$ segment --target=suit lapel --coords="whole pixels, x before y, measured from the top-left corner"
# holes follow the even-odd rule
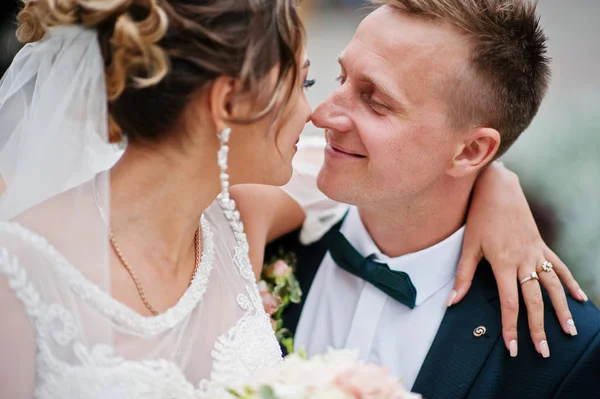
[[[489,264],[483,260],[479,267],[470,290],[462,302],[448,309],[443,319],[437,334],[414,384],[412,391],[422,394],[426,398],[432,399],[439,398],[465,398],[495,343],[501,335],[501,318],[497,308],[493,303],[498,297],[496,285]],[[485,327],[485,333],[482,335],[475,330],[481,327]]]

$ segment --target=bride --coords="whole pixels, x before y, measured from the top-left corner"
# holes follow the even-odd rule
[[[0,84],[0,310],[3,320],[0,348],[0,396],[15,398],[194,398],[213,397],[252,371],[278,362],[282,357],[255,283],[255,273],[260,271],[264,243],[300,226],[311,205],[303,202],[304,210],[277,186],[290,180],[297,139],[311,112],[303,91],[315,82],[308,79],[303,30],[294,0],[215,1],[167,0],[29,0],[19,15],[19,38],[27,43]],[[530,219],[526,202],[513,199],[514,185],[503,168],[495,166],[480,178],[489,187],[503,186],[506,190],[478,190],[473,202],[486,210],[470,214],[468,225],[474,229],[467,246],[483,250],[490,260],[500,254],[485,248],[513,248],[514,259],[504,267],[517,268],[521,260],[547,250]],[[490,218],[489,202],[492,216],[502,220],[491,246],[479,229]],[[128,142],[122,156],[114,143]],[[229,193],[229,186],[236,186],[236,204]],[[509,203],[510,219],[499,205]],[[513,218],[525,228],[513,231]],[[259,186],[239,186],[245,183],[263,184]],[[533,243],[527,249],[519,241]],[[565,269],[563,279],[572,279]]]

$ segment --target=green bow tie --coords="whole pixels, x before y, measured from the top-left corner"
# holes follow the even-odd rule
[[[370,283],[396,300],[412,309],[415,307],[416,297],[416,289],[407,273],[400,271],[393,271],[387,265],[373,261],[370,257],[365,258],[355,249],[339,231],[336,231],[332,237],[329,247],[330,254],[337,265],[348,272]]]

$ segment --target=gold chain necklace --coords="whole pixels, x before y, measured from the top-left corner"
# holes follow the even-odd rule
[[[94,193],[96,204],[102,218],[107,225],[109,233],[109,240],[111,245],[120,261],[132,279],[135,285],[139,295],[146,308],[155,316],[160,313],[151,305],[146,296],[143,287],[136,274],[125,259],[119,247],[111,227],[99,203],[98,192],[96,185],[96,179],[94,179]],[[188,284],[189,289],[196,275],[200,261],[199,238],[199,227],[195,234],[195,265]]]
[[[159,314],[159,313],[149,302],[146,296],[142,285],[137,276],[124,257],[116,241],[111,227],[109,225],[109,236],[110,242],[121,263],[129,274],[134,282],[139,295],[146,308],[155,316]],[[200,257],[199,250],[199,230],[196,230],[195,237],[195,266],[190,278],[188,285],[188,289],[192,283],[196,274],[199,264]]]

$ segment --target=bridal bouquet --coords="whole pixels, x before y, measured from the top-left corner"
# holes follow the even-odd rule
[[[387,369],[373,364],[367,364],[359,361],[357,352],[349,350],[330,350],[325,354],[308,359],[301,354],[292,354],[288,356],[277,366],[263,370],[235,389],[230,389],[228,398],[251,399],[417,399],[422,397],[403,388],[398,379],[392,376]]]

